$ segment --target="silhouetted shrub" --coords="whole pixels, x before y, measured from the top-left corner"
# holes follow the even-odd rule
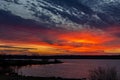
[[[113,68],[109,68],[99,67],[99,68],[92,70],[89,72],[89,76],[88,80],[118,80],[117,76],[117,72],[115,68],[111,67]]]

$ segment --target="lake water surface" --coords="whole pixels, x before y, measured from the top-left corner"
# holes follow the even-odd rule
[[[37,65],[25,66],[18,69],[18,74],[28,76],[32,76],[47,77],[56,77],[71,78],[83,78],[88,76],[89,72],[89,70],[93,70],[94,68],[103,67],[107,68],[110,67],[115,67],[117,71],[119,76],[120,76],[120,60],[104,60],[88,59],[62,59],[61,61],[65,62],[61,64],[53,64],[41,65]]]

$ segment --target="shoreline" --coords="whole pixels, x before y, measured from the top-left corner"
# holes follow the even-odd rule
[[[0,60],[0,65],[3,66],[24,66],[33,64],[36,65],[38,64],[39,65],[52,64],[58,64],[63,63],[63,62],[59,60],[49,61],[44,61],[30,60],[15,60],[9,59],[5,60],[4,59]]]
[[[120,55],[60,55],[46,56],[38,56],[40,55],[36,56],[22,55],[0,55],[0,59],[120,59]]]

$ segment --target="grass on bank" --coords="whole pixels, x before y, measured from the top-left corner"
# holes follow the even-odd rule
[[[90,70],[89,75],[89,76],[88,80],[118,80],[118,78],[116,68],[112,67],[113,68],[108,68],[100,67],[93,70]]]

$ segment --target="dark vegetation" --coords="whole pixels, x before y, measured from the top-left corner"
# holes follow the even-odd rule
[[[109,67],[107,68],[99,67],[99,68],[92,70],[90,70],[89,79],[87,80],[118,80],[118,77],[116,69],[114,67],[110,68]]]

